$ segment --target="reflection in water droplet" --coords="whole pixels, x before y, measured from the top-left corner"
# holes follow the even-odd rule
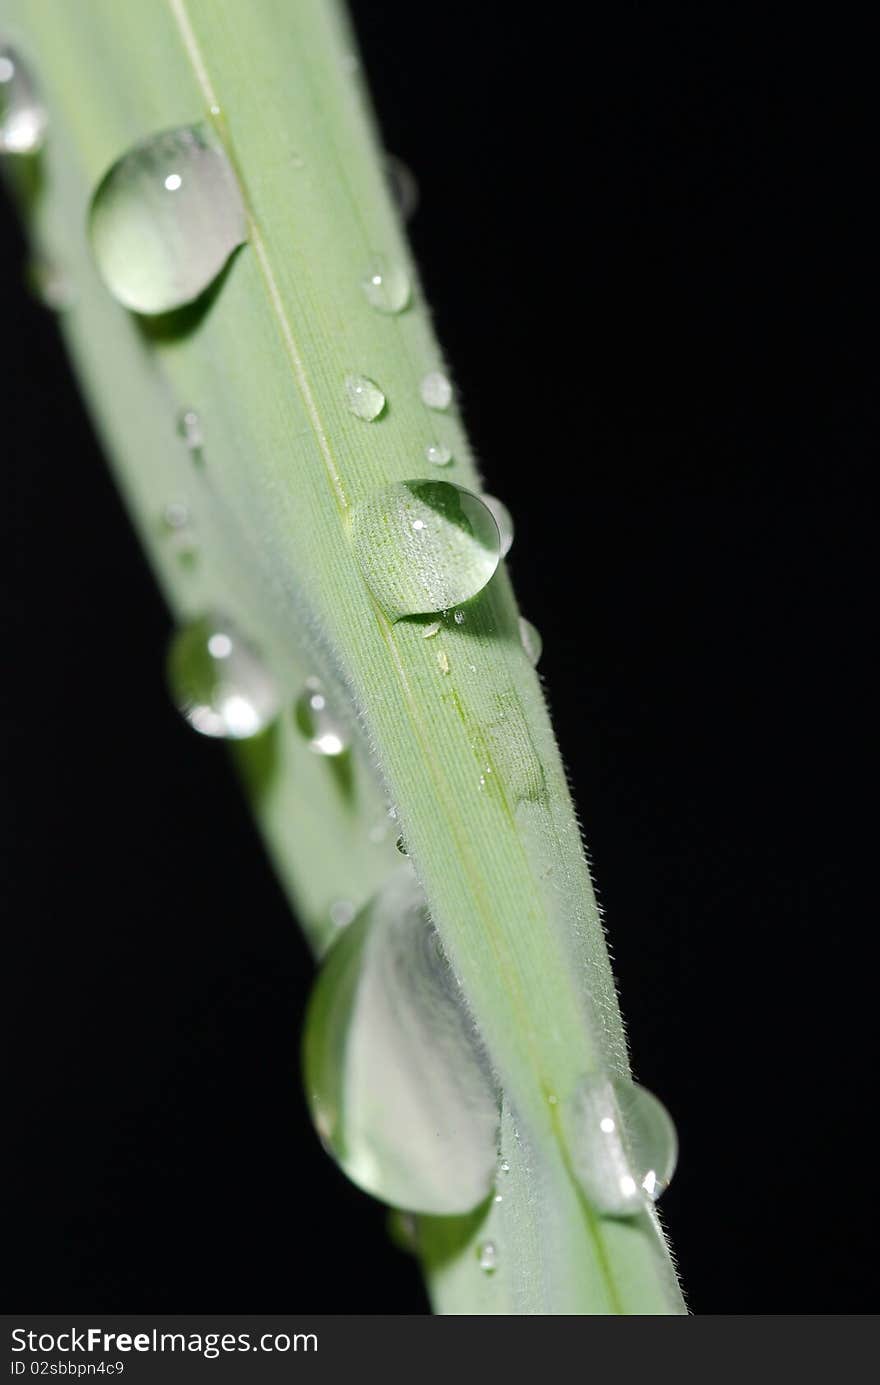
[[[420,385],[420,394],[423,402],[429,407],[435,410],[445,410],[452,401],[452,386],[447,376],[439,371],[432,371],[424,376]]]
[[[523,617],[519,617],[519,628],[521,644],[524,651],[534,668],[538,665],[542,654],[543,644],[540,633],[535,626]]]
[[[490,1241],[486,1241],[478,1247],[478,1258],[480,1268],[487,1274],[493,1273],[497,1268],[497,1249],[494,1242]]]
[[[584,1078],[564,1108],[563,1121],[572,1164],[583,1191],[599,1212],[613,1216],[632,1216],[661,1195],[673,1175],[677,1157],[677,1137],[673,1122],[665,1108],[650,1092],[627,1080],[596,1074]]]
[[[382,313],[392,315],[402,312],[407,306],[410,296],[410,281],[404,267],[377,262],[362,281],[363,292],[372,307]]]
[[[347,750],[349,743],[347,729],[333,713],[321,684],[316,678],[310,678],[295,704],[294,715],[297,727],[308,741],[310,749],[318,754],[333,757],[339,756]]]
[[[152,315],[170,312],[195,300],[215,281],[234,250],[247,240],[247,218],[239,186],[228,157],[207,126],[195,125],[158,133],[133,146],[111,167],[94,193],[88,227],[97,264],[105,283],[120,303],[138,313]]]
[[[453,483],[416,479],[377,490],[356,506],[351,517],[354,551],[368,585],[384,610],[393,618],[445,610],[469,600],[485,587],[499,564],[500,536],[494,516],[477,496]]]
[[[402,834],[397,837],[395,845],[397,850],[403,855],[408,855],[408,849],[403,835]]]
[[[496,519],[501,537],[501,557],[506,557],[512,546],[514,538],[514,529],[513,520],[510,512],[502,502],[494,496],[485,494],[481,497]]]
[[[440,466],[447,466],[452,460],[452,452],[445,444],[433,444],[426,448],[426,460],[433,465]]]
[[[465,612],[462,610],[456,610],[453,617],[455,625],[462,625],[465,621]]]
[[[199,414],[191,408],[183,409],[178,418],[178,431],[191,452],[199,452],[204,446],[204,435]]]
[[[32,155],[38,153],[43,144],[47,123],[47,114],[31,71],[19,54],[9,46],[1,46],[0,51],[0,155]]]
[[[247,739],[264,730],[278,713],[279,697],[275,681],[259,656],[225,617],[215,616],[198,619],[175,634],[168,652],[167,675],[171,696],[180,711],[197,731],[212,738]]]
[[[458,986],[427,917],[424,899],[409,865],[398,868],[369,906],[344,930],[328,952],[309,1003],[304,1040],[304,1078],[312,1118],[329,1152],[357,1185],[390,1204],[414,1212],[448,1215],[469,1211],[489,1196],[494,1180],[499,1120],[498,1099],[491,1073]]]
[[[375,382],[366,377],[350,375],[346,377],[344,384],[349,410],[359,418],[368,421],[373,421],[382,413],[386,402],[385,395]]]
[[[416,179],[409,167],[395,155],[385,154],[385,166],[389,189],[393,200],[403,221],[408,221],[414,214],[418,206],[419,198],[419,191]]]

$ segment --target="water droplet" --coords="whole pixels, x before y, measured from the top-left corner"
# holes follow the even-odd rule
[[[354,550],[368,585],[381,606],[394,620],[405,615],[424,614],[448,609],[472,598],[486,586],[499,564],[500,536],[495,518],[479,498],[463,488],[444,481],[416,480],[399,483],[373,492],[353,510],[352,527]]]
[[[491,1241],[487,1241],[480,1244],[478,1248],[478,1258],[480,1268],[487,1274],[494,1273],[497,1268],[497,1249],[495,1243]]]
[[[510,1170],[510,1162],[506,1159],[502,1159],[500,1163],[499,1168],[502,1173],[508,1173]]]
[[[163,508],[163,522],[169,530],[178,531],[186,527],[190,522],[190,515],[188,507],[183,502],[170,502]]]
[[[402,866],[329,949],[307,1010],[304,1047],[304,1077],[312,1118],[327,1148],[353,1182],[380,1199],[405,1210],[447,1216],[471,1210],[491,1193],[494,1180],[499,1120],[498,1095],[460,990],[429,922],[423,898],[410,866]]]
[[[452,460],[452,452],[445,444],[432,444],[427,447],[425,455],[428,462],[433,465],[440,466],[447,466]]]
[[[611,1216],[633,1215],[660,1196],[672,1177],[677,1159],[677,1138],[674,1123],[663,1105],[648,1091],[627,1080],[598,1074],[584,1078],[564,1108],[563,1119],[573,1167],[583,1190],[598,1211]]]
[[[46,258],[38,257],[28,266],[27,279],[30,288],[34,295],[43,306],[53,312],[64,312],[72,308],[76,300],[75,288],[71,279],[60,265]]]
[[[408,222],[416,211],[419,201],[419,190],[417,180],[408,166],[394,155],[386,154],[385,159],[386,174],[391,196],[403,221]]]
[[[492,513],[496,520],[501,538],[501,557],[506,557],[512,546],[514,538],[514,527],[511,513],[501,501],[494,496],[483,494],[482,499]]]
[[[104,281],[120,303],[138,313],[152,315],[173,311],[195,300],[214,282],[235,249],[247,240],[247,218],[241,194],[231,163],[207,125],[193,125],[156,134],[133,146],[109,170],[94,193],[88,226],[96,262]]]
[[[372,421],[379,417],[385,407],[386,399],[384,394],[375,382],[366,377],[350,375],[346,377],[344,384],[349,410],[359,418],[366,421]]]
[[[519,628],[521,644],[524,651],[529,660],[534,667],[538,665],[542,654],[543,644],[540,633],[535,626],[523,617],[519,617]]]
[[[435,620],[425,627],[422,638],[427,639],[433,638],[441,630],[441,622]]]
[[[191,408],[183,409],[178,418],[178,432],[185,442],[189,450],[194,453],[199,452],[204,446],[204,435],[199,414]]]
[[[452,386],[447,376],[439,371],[433,371],[426,374],[423,378],[420,385],[420,394],[423,402],[430,408],[441,411],[447,409],[452,400]]]
[[[363,292],[372,307],[382,313],[392,315],[398,314],[406,308],[410,298],[410,281],[404,267],[377,262],[362,281]]]
[[[465,612],[462,610],[456,610],[453,617],[455,625],[462,625],[465,621]]]
[[[319,679],[310,678],[295,704],[294,715],[297,727],[308,741],[310,749],[320,755],[335,757],[345,752],[349,745],[349,736],[346,728],[334,714]]]
[[[330,919],[335,928],[342,929],[348,926],[356,916],[356,909],[351,900],[341,899],[332,902],[329,908]]]
[[[196,730],[207,736],[235,739],[246,739],[259,733],[276,717],[279,706],[279,696],[275,681],[259,656],[226,618],[215,616],[196,620],[174,636],[168,652],[167,673],[171,695],[178,708]]]
[[[493,1200],[495,1204],[499,1204],[503,1202],[503,1194],[497,1193]]]
[[[47,113],[31,71],[19,54],[9,46],[1,46],[0,51],[0,155],[34,155],[42,148],[47,124]]]
[[[398,852],[405,856],[408,855],[408,849],[403,835],[402,834],[397,837],[395,845]]]

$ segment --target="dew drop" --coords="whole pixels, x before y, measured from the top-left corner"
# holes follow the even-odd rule
[[[76,300],[76,295],[73,282],[60,265],[46,258],[39,257],[30,263],[27,273],[27,282],[36,299],[47,309],[53,312],[65,312],[72,308]]]
[[[523,650],[534,668],[537,666],[541,657],[543,646],[542,637],[536,627],[524,617],[519,617],[519,626],[520,639]]]
[[[384,394],[375,382],[364,376],[348,375],[345,380],[345,392],[349,410],[361,420],[372,421],[379,417],[385,407],[386,399]]]
[[[207,125],[193,125],[158,133],[134,145],[113,164],[95,191],[90,211],[89,232],[98,268],[107,286],[121,304],[139,314],[154,315],[173,311],[197,299],[216,279],[235,249],[247,240],[247,218],[239,186],[229,160]]]
[[[424,899],[408,864],[395,871],[379,893],[339,937],[328,952],[308,1006],[304,1045],[304,1078],[312,1118],[327,1149],[355,1184],[391,1205],[412,1212],[445,1215],[467,1212],[489,1197],[494,1181],[499,1119],[498,1098],[488,1062],[477,1039],[464,999],[427,917]]]
[[[206,736],[243,740],[258,734],[276,717],[279,707],[279,697],[276,683],[258,654],[240,635],[230,621],[223,617],[213,616],[197,620],[179,631],[172,639],[167,660],[167,675],[170,692],[177,707],[195,729]]]
[[[397,837],[395,845],[398,852],[404,856],[408,855],[408,849],[403,835],[402,834]]]
[[[461,626],[465,621],[465,612],[462,610],[455,610],[453,619],[455,624]]]
[[[200,416],[196,411],[190,408],[186,408],[179,414],[177,427],[179,435],[183,438],[190,452],[197,453],[204,447],[204,435]]]
[[[426,374],[420,382],[420,393],[422,401],[432,409],[440,411],[447,409],[452,400],[452,386],[447,376],[439,371],[433,371]]]
[[[509,1161],[505,1158],[500,1161],[499,1168],[502,1173],[508,1173],[510,1170],[510,1165]]]
[[[627,1080],[596,1073],[584,1078],[564,1108],[563,1121],[574,1171],[587,1197],[600,1213],[612,1216],[633,1215],[658,1198],[672,1178],[677,1158],[677,1138],[674,1123],[663,1105],[649,1091]]]
[[[512,516],[509,510],[500,500],[493,496],[484,494],[482,498],[485,505],[489,508],[496,520],[501,538],[501,557],[506,557],[512,546],[514,539],[514,526]]]
[[[409,302],[411,289],[408,275],[401,266],[390,265],[378,261],[370,270],[362,281],[362,287],[367,300],[374,309],[384,314],[395,315],[403,311]]]
[[[171,531],[180,531],[190,524],[190,515],[188,507],[183,502],[170,502],[164,507],[162,515],[165,526]]]
[[[294,716],[297,727],[308,742],[310,749],[317,754],[332,757],[341,756],[349,747],[349,738],[346,728],[334,714],[319,679],[310,678],[295,704]]]
[[[430,444],[426,449],[425,454],[428,462],[433,465],[442,467],[448,465],[452,460],[452,451],[444,444]]]
[[[417,479],[377,490],[355,507],[352,517],[352,535],[355,554],[367,583],[379,603],[392,618],[446,610],[472,598],[484,588],[498,567],[501,540],[495,518],[480,498],[453,483]]]
[[[47,125],[47,113],[31,71],[19,54],[9,46],[1,46],[0,51],[0,155],[32,155],[38,153],[43,144]]]
[[[417,180],[408,166],[394,155],[386,154],[385,159],[386,176],[391,196],[401,218],[405,222],[409,221],[417,209],[419,201],[419,190]]]
[[[335,928],[342,929],[348,926],[355,917],[356,911],[354,904],[349,899],[341,899],[332,902],[329,908],[329,914],[331,922]]]
[[[480,1268],[487,1274],[493,1274],[497,1268],[497,1249],[495,1243],[491,1241],[487,1241],[480,1244],[478,1248],[478,1259]]]

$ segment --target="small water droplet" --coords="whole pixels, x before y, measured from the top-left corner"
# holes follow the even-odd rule
[[[320,681],[311,677],[295,704],[294,713],[296,725],[308,742],[311,750],[317,754],[332,757],[339,756],[347,750],[349,743],[348,731],[332,711]]]
[[[382,607],[392,618],[447,610],[473,597],[485,587],[497,569],[500,553],[500,536],[494,516],[478,497],[453,483],[418,479],[383,488],[367,496],[352,512],[352,534],[354,550],[367,584]]]
[[[495,1204],[499,1204],[503,1202],[503,1194],[497,1193],[493,1199]]]
[[[442,467],[448,465],[452,460],[452,451],[444,444],[432,444],[427,447],[425,455],[427,460],[430,464]]]
[[[403,311],[409,302],[411,289],[408,274],[402,266],[390,265],[383,262],[376,262],[362,281],[363,292],[372,307],[383,314],[395,315]]]
[[[427,639],[433,638],[441,630],[441,622],[435,620],[425,627],[422,638]]]
[[[13,48],[3,45],[0,49],[0,155],[32,155],[38,153],[43,144],[47,125],[47,114],[35,80],[27,64]]]
[[[408,849],[403,835],[402,834],[397,837],[395,845],[399,853],[403,855],[408,855]]]
[[[323,963],[307,1010],[304,1047],[304,1075],[311,1116],[328,1150],[355,1184],[382,1200],[411,1212],[448,1215],[469,1211],[489,1197],[494,1184],[500,1105],[491,1071],[459,987],[428,918],[424,899],[409,865],[400,864],[378,894],[333,943]]]
[[[386,154],[385,159],[386,174],[391,196],[403,221],[408,222],[416,211],[419,201],[419,190],[417,180],[408,166],[394,155]]]
[[[465,612],[459,609],[454,612],[454,624],[461,626],[465,621]]]
[[[366,421],[372,421],[379,417],[385,407],[386,399],[384,394],[375,382],[364,376],[348,375],[344,383],[349,410],[359,418]]]
[[[182,502],[170,502],[163,508],[163,521],[169,530],[178,531],[186,527],[190,522],[190,513],[188,507]]]
[[[53,312],[62,312],[70,310],[75,305],[76,295],[73,282],[60,265],[44,257],[38,257],[29,264],[27,276],[28,283],[34,295],[43,306]]]
[[[177,427],[180,435],[184,440],[189,450],[194,453],[199,452],[204,446],[204,436],[200,416],[194,409],[186,408],[179,414]]]
[[[492,495],[485,494],[481,497],[496,519],[501,537],[501,557],[506,557],[512,546],[514,539],[514,526],[511,513],[501,501]]]
[[[330,919],[335,928],[342,929],[348,926],[356,915],[355,905],[349,899],[341,899],[332,902],[329,908]]]
[[[497,1249],[495,1243],[491,1241],[487,1241],[480,1244],[478,1248],[478,1255],[479,1265],[485,1274],[493,1274],[497,1268]]]
[[[510,1163],[506,1158],[501,1160],[499,1167],[502,1173],[508,1173],[510,1170]]]
[[[260,657],[225,617],[213,616],[197,620],[176,633],[169,648],[167,667],[169,689],[177,707],[195,729],[206,736],[234,739],[245,739],[256,735],[267,727],[278,713],[279,695],[275,681]]]
[[[612,1216],[631,1216],[659,1197],[672,1178],[677,1158],[677,1138],[674,1123],[663,1105],[647,1090],[627,1080],[596,1073],[584,1078],[564,1108],[563,1121],[573,1166],[582,1189],[599,1212]]]
[[[420,385],[420,393],[422,401],[432,409],[440,411],[447,409],[452,400],[452,385],[448,378],[443,372],[433,371],[426,374],[423,378]]]
[[[450,673],[450,664],[448,656],[445,651],[440,650],[437,654],[437,662],[442,674],[447,675]]]
[[[541,657],[543,646],[541,635],[535,626],[523,617],[519,617],[519,624],[520,639],[522,647],[533,667],[537,666]]]
[[[207,125],[193,125],[155,134],[133,146],[112,165],[95,192],[90,211],[89,232],[98,268],[107,286],[121,304],[137,313],[153,315],[171,312],[195,300],[215,281],[235,249],[247,240],[247,218],[237,179],[224,150]]]

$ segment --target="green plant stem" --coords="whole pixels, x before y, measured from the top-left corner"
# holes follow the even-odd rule
[[[505,571],[431,641],[417,619],[391,623],[373,601],[350,552],[351,508],[380,485],[437,472],[424,461],[425,446],[440,437],[456,458],[448,479],[480,489],[458,411],[431,416],[419,399],[419,378],[442,363],[414,266],[385,186],[381,152],[360,77],[350,72],[354,47],[342,13],[327,0],[128,0],[79,0],[0,0],[2,31],[29,56],[45,90],[52,120],[39,193],[28,214],[33,244],[67,270],[77,294],[61,328],[136,527],[172,610],[180,621],[219,606],[251,633],[294,695],[306,675],[317,671],[347,708],[358,737],[346,783],[303,745],[287,715],[262,739],[237,751],[255,814],[281,877],[318,953],[333,935],[327,909],[336,897],[363,903],[391,867],[397,830],[402,830],[432,913],[503,1086],[511,1194],[477,1217],[421,1220],[421,1254],[438,1312],[676,1313],[684,1307],[656,1219],[600,1220],[572,1179],[558,1108],[586,1070],[628,1071],[628,1059],[604,939],[576,821],[537,677],[520,648],[515,600]],[[205,303],[164,323],[139,321],[113,302],[96,276],[84,234],[89,195],[112,160],[150,131],[211,118],[242,180],[250,237]],[[366,305],[360,282],[377,256],[407,266],[415,286],[412,303],[399,317],[381,317]],[[179,498],[197,515],[199,559],[184,569],[161,528],[162,507]],[[386,418],[366,425],[346,410],[342,381],[354,370],[378,379],[390,402]],[[206,429],[203,457],[195,462],[175,430],[184,407],[196,408]],[[476,1261],[487,1235],[498,1245],[498,1269],[485,1276]],[[387,832],[389,803],[398,823]]]

